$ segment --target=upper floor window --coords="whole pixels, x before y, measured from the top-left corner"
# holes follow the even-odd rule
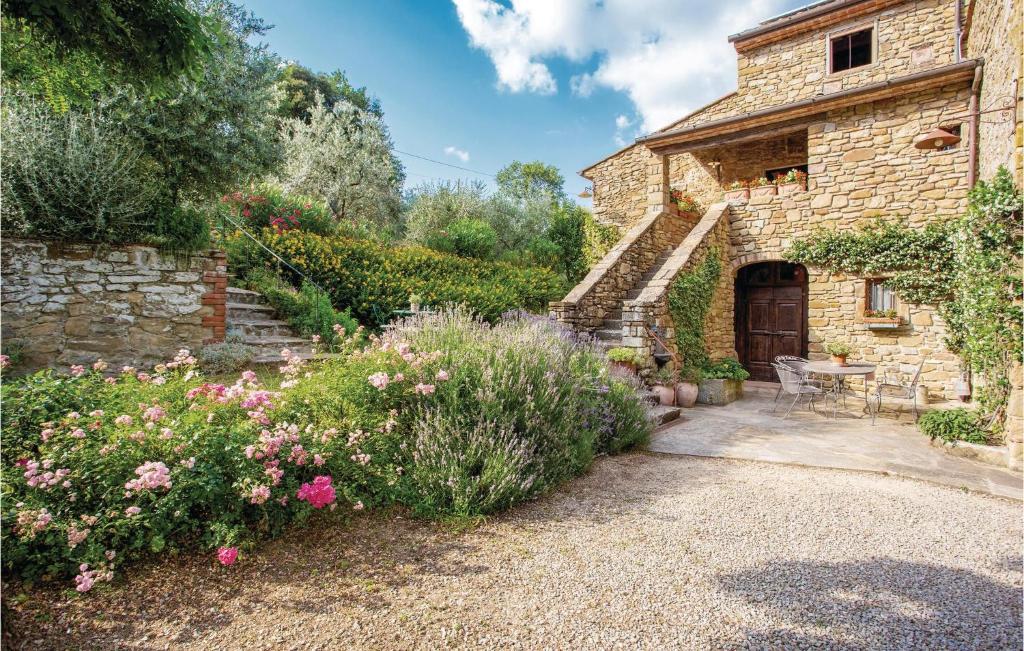
[[[830,73],[837,73],[873,63],[873,52],[874,48],[873,27],[836,36],[830,38]]]

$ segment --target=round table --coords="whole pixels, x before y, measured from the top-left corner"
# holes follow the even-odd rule
[[[877,367],[873,364],[858,362],[853,362],[846,365],[839,365],[829,361],[811,361],[805,367],[807,372],[829,376],[833,378],[832,389],[834,401],[833,418],[837,415],[839,397],[844,395],[846,378],[852,376],[864,376],[864,397],[867,410],[871,413],[871,407],[868,392],[867,381],[873,378]]]

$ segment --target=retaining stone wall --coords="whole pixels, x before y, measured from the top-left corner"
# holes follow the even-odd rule
[[[2,245],[2,334],[4,349],[20,348],[21,361],[16,371],[30,371],[45,367],[66,368],[74,364],[90,364],[101,357],[115,367],[124,365],[143,366],[166,360],[179,348],[197,349],[205,343],[222,340],[225,334],[226,296],[226,259],[222,251],[211,250],[201,255],[173,256],[143,245],[100,247],[5,239]]]

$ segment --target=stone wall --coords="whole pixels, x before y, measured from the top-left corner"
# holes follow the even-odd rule
[[[2,245],[2,337],[5,351],[18,347],[22,360],[16,371],[27,371],[47,367],[66,368],[74,364],[89,364],[101,357],[115,367],[123,365],[143,366],[167,359],[179,348],[197,349],[205,342],[222,340],[225,334],[226,294],[226,260],[223,253],[215,250],[189,257],[164,255],[152,247],[140,246],[97,247],[5,239]]]
[[[647,168],[652,156],[649,150],[641,145],[635,145],[619,152],[583,171],[583,175],[593,183],[593,213],[596,220],[604,224],[612,224],[624,229],[628,229],[644,216],[646,210]]]
[[[1022,186],[1022,147],[1024,143],[1024,130],[1022,116],[1024,105],[1019,99],[1022,89],[1020,80],[1024,74],[1024,53],[1022,49],[1022,0],[975,0],[972,7],[970,27],[964,47],[967,58],[985,58],[979,106],[984,109],[1005,105],[1016,98],[1015,107],[1007,117],[1001,112],[982,115],[979,125],[979,179],[990,179],[1001,164],[1014,173],[1018,183]]]
[[[659,213],[652,213],[641,219],[632,228],[564,299],[550,304],[551,316],[561,322],[568,323],[580,328],[592,330],[600,326],[607,313],[618,308],[628,291],[634,287],[663,251],[678,246],[693,226],[692,218],[673,210]]]

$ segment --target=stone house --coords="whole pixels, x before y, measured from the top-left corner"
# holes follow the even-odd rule
[[[964,211],[968,189],[980,178],[989,178],[1002,163],[1021,180],[1021,0],[825,0],[764,22],[729,38],[737,52],[737,90],[583,169],[580,174],[592,182],[596,218],[622,227],[626,235],[565,299],[551,304],[552,315],[617,345],[635,348],[649,367],[661,351],[649,325],[672,347],[674,328],[667,306],[668,289],[677,275],[712,250],[719,254],[723,269],[706,325],[708,353],[714,358],[737,357],[756,380],[774,380],[770,361],[782,353],[823,358],[822,345],[838,339],[851,343],[857,359],[912,372],[923,357],[922,384],[933,398],[953,397],[952,383],[961,373],[958,358],[943,347],[945,328],[933,306],[907,303],[872,278],[850,277],[786,262],[782,254],[791,243],[820,229],[850,229],[886,219],[917,226]],[[793,168],[806,173],[806,185],[791,192],[763,190],[748,198],[723,198],[731,182],[780,175]],[[915,147],[924,135],[940,128],[959,137],[958,143],[928,150]],[[691,194],[703,208],[698,214],[680,212],[669,199],[672,189]],[[883,322],[870,315],[895,309],[898,322]],[[1011,109],[978,115],[978,111],[1007,104]]]

